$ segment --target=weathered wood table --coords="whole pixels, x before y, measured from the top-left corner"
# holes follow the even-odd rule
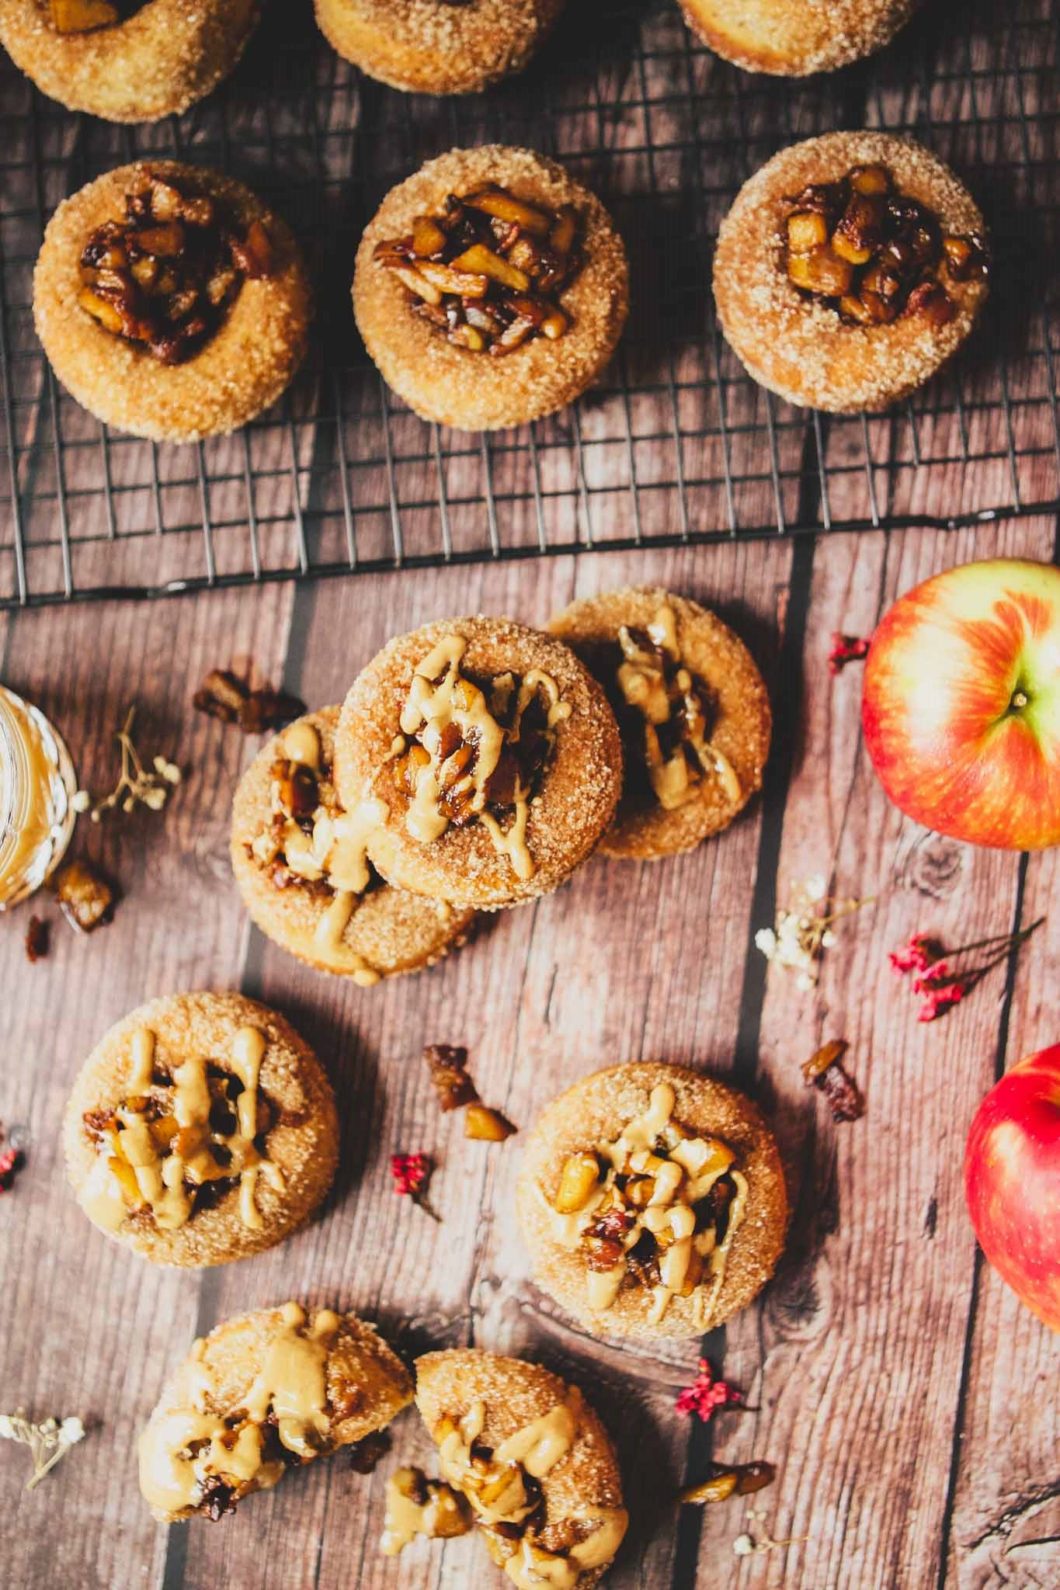
[[[91,1434],[33,1494],[24,1493],[24,1453],[0,1446],[0,1559],[10,1586],[214,1588],[487,1585],[490,1573],[474,1540],[408,1550],[396,1563],[377,1556],[387,1464],[365,1479],[340,1459],[294,1477],[216,1526],[155,1527],[136,1491],[134,1439],[167,1371],[195,1336],[229,1313],[295,1296],[363,1309],[407,1349],[464,1342],[536,1356],[582,1383],[619,1442],[634,1523],[611,1582],[617,1587],[727,1586],[816,1590],[1057,1585],[1060,1580],[1057,1387],[1060,1341],[1024,1311],[977,1256],[959,1185],[963,1138],[975,1104],[1004,1065],[1056,1037],[1055,994],[1060,963],[1057,852],[1022,858],[971,849],[921,832],[886,803],[859,742],[857,670],[831,680],[824,662],[832,629],[867,632],[894,594],[932,571],[985,552],[1054,555],[1054,525],[1033,521],[970,532],[889,534],[628,555],[211,594],[152,606],[113,604],[0,619],[3,679],[31,691],[68,733],[85,780],[107,787],[110,733],[128,702],[138,702],[145,741],[180,759],[189,775],[169,809],[77,836],[119,876],[128,894],[112,925],[85,940],[56,923],[51,957],[31,968],[24,958],[25,908],[0,922],[3,1118],[31,1132],[27,1169],[0,1203],[0,1401],[84,1417]],[[499,917],[444,966],[364,992],[300,967],[250,930],[228,872],[226,841],[230,792],[254,745],[189,711],[190,695],[207,668],[244,656],[314,704],[338,700],[357,665],[391,634],[440,614],[481,608],[539,622],[573,596],[627,580],[662,581],[718,606],[748,640],[769,680],[779,729],[763,795],[729,833],[687,857],[640,867],[594,860],[553,898]],[[697,1351],[606,1346],[576,1331],[531,1285],[512,1209],[519,1136],[500,1147],[467,1142],[437,1110],[419,1049],[433,1040],[468,1043],[481,1092],[522,1126],[574,1076],[619,1059],[657,1056],[734,1077],[774,1114],[790,1168],[795,1215],[787,1256],[764,1297],[706,1345],[754,1406],[695,1431],[672,1407]],[[150,995],[198,987],[241,988],[283,1009],[317,1046],[336,1082],[344,1125],[342,1172],[321,1220],[266,1256],[201,1275],[153,1270],[91,1229],[67,1191],[57,1137],[65,1095],[82,1056],[113,1019]],[[948,1017],[924,1027],[887,966],[887,951],[919,928],[959,941],[1008,931],[1049,911],[1047,927]],[[842,928],[814,993],[801,993],[751,945],[795,880],[823,871],[835,892],[876,898]],[[771,1535],[799,1539],[785,1550],[739,1561],[730,1543],[746,1527],[742,1503],[678,1513],[672,1495],[713,1455],[776,1462],[777,1484],[756,1499]],[[861,1123],[833,1127],[798,1064],[830,1036],[845,1036],[869,1106]],[[387,1155],[415,1148],[437,1155],[438,1226],[391,1192]],[[396,1451],[427,1456],[416,1415],[394,1428]]]

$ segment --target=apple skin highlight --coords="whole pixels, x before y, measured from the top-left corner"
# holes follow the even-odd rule
[[[870,758],[889,798],[909,817],[940,833],[981,846],[1021,850],[1041,849],[1060,843],[1060,568],[1028,561],[997,559],[964,565],[934,576],[900,597],[884,616],[872,638],[864,676],[862,723]]]
[[[1053,1330],[1060,1331],[1060,1044],[1024,1058],[996,1084],[981,1102],[968,1135],[964,1164],[965,1195],[971,1219],[985,1256],[1025,1305]]]

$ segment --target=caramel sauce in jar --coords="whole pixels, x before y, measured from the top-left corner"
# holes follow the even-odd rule
[[[64,856],[77,817],[71,801],[76,789],[76,777],[67,747],[47,718],[37,709],[0,684],[0,912],[38,890]]]

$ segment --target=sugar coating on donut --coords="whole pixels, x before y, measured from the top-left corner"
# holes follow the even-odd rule
[[[621,790],[622,756],[617,724],[601,688],[569,649],[556,639],[509,620],[481,616],[440,621],[391,641],[364,669],[346,697],[336,738],[335,775],[341,799],[347,807],[376,799],[386,812],[368,847],[373,864],[394,886],[434,898],[490,910],[555,889],[592,852],[612,815]],[[460,666],[473,678],[491,680],[503,675],[546,675],[565,711],[554,727],[551,751],[529,792],[524,840],[533,868],[522,876],[491,834],[494,823],[512,834],[510,816],[476,818],[463,826],[452,824],[428,843],[412,836],[408,827],[411,799],[403,783],[402,759],[409,747],[401,732],[401,719],[418,669],[439,645],[457,639],[465,644]]]
[[[414,175],[390,191],[364,233],[357,255],[353,289],[354,314],[368,352],[393,390],[421,417],[460,429],[485,430],[520,424],[567,406],[593,382],[610,360],[625,324],[629,302],[628,265],[624,245],[602,203],[558,164],[528,150],[486,144],[475,149],[453,150],[427,163]],[[449,194],[464,195],[487,183],[497,184],[521,200],[557,211],[569,204],[577,210],[582,228],[580,265],[559,299],[571,326],[557,342],[537,337],[497,359],[451,345],[436,328],[412,312],[405,287],[373,257],[377,245],[409,232],[416,216],[441,213]]]
[[[378,979],[430,966],[465,937],[474,919],[474,912],[398,891],[374,879],[365,892],[355,898],[341,930],[332,932],[327,919],[337,893],[325,880],[305,881],[281,864],[267,863],[261,859],[261,839],[268,841],[276,809],[276,768],[287,761],[293,735],[307,728],[319,739],[319,792],[323,810],[331,819],[343,813],[331,777],[340,707],[335,705],[307,715],[271,739],[257,755],[238,785],[233,805],[231,857],[236,879],[249,913],[258,927],[282,948],[320,970],[348,976],[368,987]]]
[[[154,1263],[188,1267],[222,1264],[271,1247],[302,1225],[327,1193],[338,1159],[338,1124],[333,1091],[316,1055],[281,1015],[239,994],[198,993],[160,997],[136,1009],[110,1029],[85,1062],[75,1082],[64,1116],[63,1138],[68,1174],[78,1200],[95,1224]],[[218,1138],[197,1125],[197,1111],[181,1114],[196,1085],[238,1077],[240,1094],[253,1086],[258,1132],[250,1161],[263,1163],[249,1186],[234,1168],[222,1194],[201,1206],[197,1187],[205,1185],[198,1164],[182,1178],[191,1205],[174,1216],[167,1207],[164,1227],[158,1224],[148,1189],[139,1208],[118,1191],[107,1172],[106,1132],[132,1099],[148,1099],[152,1107],[146,1119],[167,1121],[176,1111],[176,1123],[204,1139],[185,1152],[189,1161],[216,1142],[233,1141],[234,1126]],[[246,1031],[260,1038],[254,1084],[239,1059]],[[206,1078],[187,1077],[179,1089],[174,1073],[190,1061],[194,1070],[206,1061]],[[158,1143],[156,1167],[164,1165],[165,1147]],[[154,1155],[134,1152],[132,1158],[146,1164]],[[231,1108],[243,1116],[234,1089]]]
[[[713,283],[720,325],[731,345],[754,379],[793,403],[839,413],[882,410],[923,385],[955,352],[971,331],[988,293],[986,281],[955,282],[949,288],[955,311],[949,323],[940,327],[909,313],[886,325],[867,327],[848,323],[826,302],[802,295],[789,280],[785,268],[784,225],[794,197],[809,184],[836,181],[857,165],[880,165],[888,169],[898,190],[933,211],[945,233],[984,235],[986,226],[978,207],[958,177],[929,151],[909,140],[874,132],[839,132],[812,139],[780,151],[743,186],[720,228],[714,263]]]
[[[912,16],[920,0],[680,0],[687,23],[714,52],[749,71],[798,76],[836,69],[864,57],[885,46]]]
[[[272,404],[288,385],[304,355],[311,312],[310,290],[299,251],[289,228],[244,185],[214,171],[170,161],[141,161],[106,173],[60,204],[49,222],[34,274],[34,316],[37,332],[59,380],[92,415],[128,433],[161,440],[191,441],[236,430]],[[98,225],[123,216],[126,194],[147,186],[154,175],[188,195],[205,194],[220,202],[245,230],[256,220],[265,225],[274,255],[269,275],[245,282],[219,330],[186,364],[164,365],[141,347],[102,328],[79,304],[81,251]]]
[[[118,122],[146,122],[182,112],[206,95],[234,69],[259,19],[259,0],[150,0],[117,25],[82,33],[59,34],[39,0],[0,0],[0,40],[16,63],[44,93],[71,109]]]
[[[575,601],[551,621],[550,629],[576,651],[610,696],[624,737],[625,788],[614,821],[601,842],[600,853],[616,858],[647,859],[683,852],[727,826],[761,787],[771,737],[771,711],[763,679],[742,641],[710,609],[660,588],[630,587]],[[655,797],[644,773],[645,721],[623,698],[617,675],[623,659],[618,637],[621,629],[650,632],[662,614],[671,617],[679,662],[691,673],[693,686],[705,696],[707,762],[714,761],[681,795],[680,803],[667,810]]]
[[[435,1441],[445,1420],[458,1424],[472,1415],[481,1417],[481,1442],[495,1450],[527,1431],[549,1438],[551,1465],[540,1479],[544,1508],[543,1521],[531,1524],[533,1545],[561,1556],[605,1526],[613,1557],[626,1528],[621,1476],[614,1450],[603,1423],[578,1389],[538,1364],[474,1349],[453,1349],[425,1354],[415,1361],[416,1404]],[[485,1529],[481,1534],[494,1561],[502,1566],[523,1543],[507,1542]],[[608,1567],[606,1562],[577,1575],[578,1590],[587,1590],[598,1582]],[[562,1432],[547,1428],[559,1410],[570,1415]]]
[[[335,50],[368,74],[400,90],[438,94],[473,93],[526,65],[562,10],[565,0],[478,0],[473,4],[454,4],[444,0],[315,0],[317,23]]]
[[[783,1247],[789,1213],[785,1181],[776,1142],[754,1102],[722,1082],[689,1069],[652,1062],[636,1062],[605,1069],[580,1080],[546,1107],[527,1135],[517,1189],[518,1216],[538,1284],[592,1333],[607,1337],[691,1337],[717,1326],[752,1301],[771,1276]],[[736,1153],[735,1165],[748,1184],[746,1202],[726,1260],[713,1308],[704,1322],[694,1297],[671,1296],[660,1320],[650,1286],[625,1283],[605,1309],[588,1306],[586,1255],[580,1246],[569,1247],[557,1239],[555,1205],[566,1160],[617,1140],[630,1123],[643,1115],[659,1085],[674,1089],[673,1119],[689,1131],[720,1140]]]

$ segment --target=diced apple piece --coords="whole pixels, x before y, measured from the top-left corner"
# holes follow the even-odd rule
[[[120,19],[118,8],[108,0],[51,0],[51,20],[58,33],[79,33],[115,25]]]
[[[108,331],[115,334],[121,334],[124,328],[124,320],[118,308],[108,300],[97,295],[88,288],[83,288],[78,296],[78,304]]]
[[[413,252],[418,256],[427,257],[438,253],[444,249],[447,239],[446,233],[434,220],[426,216],[417,216],[413,222],[412,239]]]
[[[489,285],[487,276],[481,272],[465,268],[463,262],[467,255],[462,255],[458,260],[449,265],[426,261],[421,262],[417,267],[418,272],[430,283],[445,293],[474,298],[485,296]]]
[[[464,197],[462,201],[465,205],[514,224],[535,235],[544,237],[548,235],[551,225],[549,217],[540,211],[516,199],[505,190],[490,186],[477,193]]]
[[[478,273],[518,292],[526,292],[530,286],[530,279],[527,274],[482,244],[473,244],[453,261],[450,268],[455,271]]]
[[[811,211],[797,211],[788,216],[787,229],[788,248],[795,254],[808,254],[815,248],[823,246],[828,240],[827,223],[823,214]]]
[[[853,266],[846,261],[839,259],[826,248],[819,248],[806,255],[791,256],[788,261],[788,276],[797,287],[825,296],[839,297],[849,292],[853,281]]]

